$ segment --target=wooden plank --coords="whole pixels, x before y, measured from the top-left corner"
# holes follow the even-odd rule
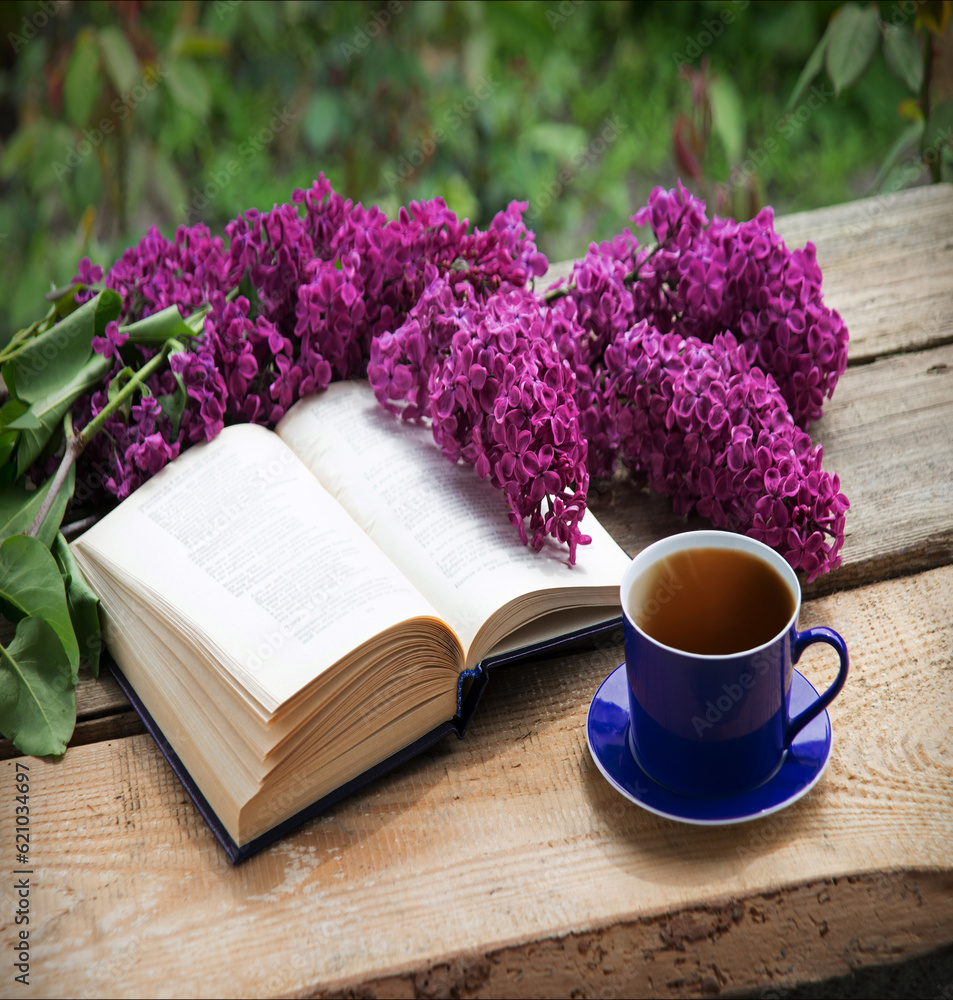
[[[615,794],[591,762],[582,726],[597,683],[622,659],[619,647],[497,672],[466,740],[447,741],[236,869],[229,865],[150,740],[143,736],[72,749],[60,764],[31,760],[31,995],[221,995],[324,994],[379,985],[385,991],[448,996],[456,981],[466,996],[597,994],[683,996],[777,986],[848,973],[854,965],[903,960],[953,942],[953,567],[831,595],[804,605],[801,627],[822,622],[841,630],[852,652],[852,677],[831,708],[834,756],[819,786],[789,809],[756,823],[722,829],[682,826],[645,813]],[[814,648],[801,665],[818,686],[834,673],[828,656]],[[0,818],[14,816],[14,782],[0,784]],[[0,889],[3,912],[14,912],[11,878]],[[0,936],[7,953],[14,926],[8,921]]]
[[[919,350],[947,343],[953,338],[953,185],[947,183],[861,200],[842,205],[778,217],[774,226],[793,250],[813,241],[824,277],[822,287],[825,303],[839,312],[850,330],[849,363],[859,363],[900,351]],[[536,286],[543,289],[571,272],[572,262],[556,262]]]
[[[425,970],[383,977],[361,983],[356,993],[324,988],[292,995],[330,998],[345,995],[398,998],[438,997],[667,997],[719,995],[782,998],[788,996],[945,996],[934,987],[923,993],[851,992],[817,992],[817,969],[839,969],[838,981],[867,968],[875,955],[878,965],[897,965],[891,944],[899,927],[907,928],[910,938],[934,937],[933,921],[949,928],[952,892],[948,876],[934,872],[877,872],[836,880],[823,880],[787,890],[715,901],[671,915],[661,914],[537,942],[532,948],[512,946],[457,958]],[[738,961],[725,965],[725,949],[747,952],[750,964]],[[808,932],[800,933],[794,922],[808,915]],[[830,955],[845,940],[849,942],[846,955]],[[811,992],[789,993],[809,983]],[[951,980],[949,976],[930,985]]]
[[[852,507],[847,514],[843,566],[815,583],[814,593],[917,571],[953,561],[953,346],[898,356],[848,370],[822,417],[811,429],[812,438],[824,447],[824,468],[837,472]]]
[[[112,710],[109,714],[92,719],[78,720],[68,744],[69,748],[131,736],[146,732],[145,728],[137,713],[129,706],[127,701],[125,710]],[[19,756],[19,752],[10,740],[3,738],[0,742],[0,760],[7,760]]]

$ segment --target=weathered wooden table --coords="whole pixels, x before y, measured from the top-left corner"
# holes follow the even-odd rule
[[[788,995],[798,985],[949,949],[953,939],[953,188],[947,184],[777,220],[790,246],[816,241],[827,301],[841,311],[850,329],[850,367],[812,433],[851,501],[843,566],[808,589],[801,624],[827,623],[844,634],[852,653],[852,676],[831,709],[834,757],[817,788],[790,808],[760,821],[728,828],[691,828],[650,815],[615,794],[591,761],[582,726],[597,684],[623,659],[620,647],[497,672],[465,741],[448,740],[236,869],[231,866],[114,685],[89,680],[80,688],[80,721],[71,749],[58,764],[31,760],[30,986],[16,984],[11,952],[17,897],[13,837],[15,759],[4,760],[0,802],[2,977],[9,996],[600,996]],[[682,526],[665,501],[624,482],[594,497],[593,509],[629,552]],[[834,667],[822,651],[801,666],[817,685],[826,683]],[[924,995],[953,997],[953,982],[936,981]]]

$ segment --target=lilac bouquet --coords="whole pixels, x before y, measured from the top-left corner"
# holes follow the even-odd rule
[[[538,293],[533,286],[548,267],[523,219],[526,204],[513,203],[482,232],[459,220],[441,199],[412,204],[393,218],[340,197],[323,176],[268,212],[247,211],[227,225],[223,240],[201,225],[179,229],[171,241],[153,229],[105,274],[84,258],[74,279],[77,303],[91,298],[101,282],[121,298],[121,313],[92,344],[108,370],[98,386],[75,400],[74,426],[102,425],[80,456],[81,474],[119,501],[191,443],[212,438],[229,422],[276,423],[295,400],[338,379],[366,375],[382,405],[405,420],[426,421],[449,461],[466,463],[501,491],[520,539],[539,550],[548,535],[567,546],[571,563],[580,544],[590,476],[609,477],[620,463],[672,498],[676,514],[697,511],[716,525],[753,535],[779,550],[809,581],[840,564],[847,502],[806,431],[846,367],[847,331],[838,314],[824,305],[813,245],[791,252],[775,232],[770,208],[747,223],[707,217],[704,204],[683,188],[657,189],[632,221],[652,229],[654,243],[642,247],[629,229],[587,250],[566,282]],[[139,400],[117,409],[110,401],[130,369],[157,360],[157,345],[129,335],[173,306],[183,319],[204,313],[198,334],[168,350],[168,362],[143,375]]]

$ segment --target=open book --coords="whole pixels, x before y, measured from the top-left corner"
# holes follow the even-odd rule
[[[366,382],[339,383],[296,404],[273,432],[255,425],[235,425],[181,455],[76,541],[72,549],[103,604],[105,642],[154,732],[157,728],[177,759],[222,828],[203,810],[234,860],[306,809],[437,734],[461,717],[467,679],[479,676],[485,660],[618,618],[620,581],[629,559],[589,512],[582,523],[593,543],[578,548],[576,566],[568,566],[568,550],[550,541],[539,554],[523,544],[508,519],[504,496],[469,469],[445,460],[427,429],[398,421],[379,406]]]

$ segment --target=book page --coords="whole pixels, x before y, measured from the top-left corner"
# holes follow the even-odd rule
[[[486,620],[503,605],[529,594],[549,589],[582,590],[602,587],[600,604],[617,604],[619,584],[630,559],[589,513],[582,522],[584,532],[593,536],[593,544],[577,547],[577,565],[570,567],[567,548],[549,540],[539,554],[521,543],[517,530],[509,521],[505,496],[488,482],[481,481],[472,467],[450,463],[442,454],[428,427],[403,422],[379,406],[367,382],[342,382],[295,404],[276,429],[353,518],[398,565],[456,631],[467,649]]]
[[[194,446],[140,488],[110,514],[73,543],[85,557],[128,576],[151,597],[158,614],[183,626],[186,637],[212,650],[236,682],[269,714],[301,691],[338,660],[396,624],[418,617],[434,618],[434,609],[361,531],[274,433],[250,424],[227,428],[211,442]]]

